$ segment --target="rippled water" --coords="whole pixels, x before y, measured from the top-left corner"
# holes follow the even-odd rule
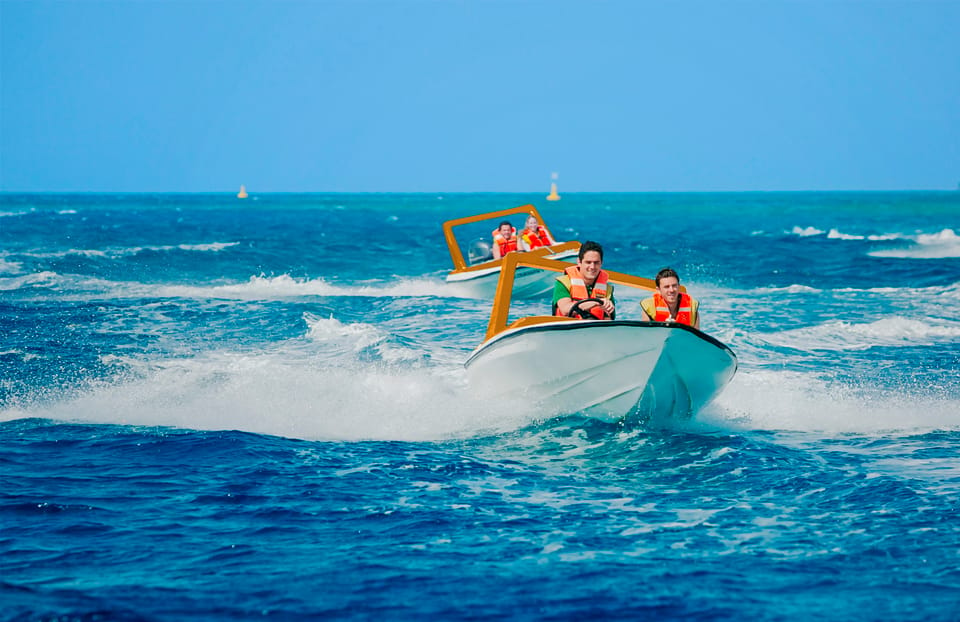
[[[556,205],[528,195],[267,195],[242,201],[215,195],[0,196],[0,581],[1,620],[402,619],[791,619],[960,620],[960,450],[960,193],[748,193],[732,194],[567,195]],[[696,420],[655,429],[636,423],[610,426],[572,413],[545,413],[532,404],[495,402],[471,391],[461,366],[485,332],[490,301],[469,299],[443,278],[451,266],[440,230],[443,220],[535,202],[559,238],[600,240],[610,269],[648,276],[671,264],[702,305],[702,328],[735,350],[741,366],[733,382]]]

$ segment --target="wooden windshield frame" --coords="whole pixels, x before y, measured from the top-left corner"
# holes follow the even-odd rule
[[[522,267],[546,270],[561,273],[575,263],[550,259],[534,253],[509,253],[503,260],[485,339],[485,341],[510,328],[553,322],[576,321],[572,318],[559,317],[546,315],[523,317],[508,325],[509,312],[516,269]],[[655,280],[605,269],[611,283],[652,293],[656,290]],[[686,293],[686,287],[681,286],[680,290]]]
[[[529,204],[450,220],[443,223],[444,236],[454,268],[453,272],[464,272],[487,269],[500,266],[503,259],[495,259],[473,265],[468,265],[464,257],[460,246],[454,234],[454,227],[490,219],[502,218],[514,214],[534,215],[540,223],[546,230],[552,239],[557,239],[547,225],[541,214],[534,205]],[[531,253],[539,256],[556,253],[579,248],[579,241],[558,243],[552,246],[535,249]],[[518,232],[524,228],[520,227]]]

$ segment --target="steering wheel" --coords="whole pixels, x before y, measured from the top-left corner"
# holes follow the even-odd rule
[[[576,301],[571,307],[567,314],[568,317],[573,318],[578,316],[582,319],[597,319],[596,316],[591,313],[591,310],[585,310],[581,308],[581,305],[588,302],[595,302],[601,305],[605,302],[601,299],[595,298],[588,298],[586,299]]]

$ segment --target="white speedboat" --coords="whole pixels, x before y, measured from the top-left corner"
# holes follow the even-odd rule
[[[465,364],[470,385],[493,399],[503,397],[535,404],[546,415],[580,413],[610,422],[629,417],[652,421],[692,417],[727,385],[736,372],[737,358],[730,348],[702,331],[686,325],[623,319],[603,321],[547,316],[529,316],[509,321],[511,282],[517,266],[546,271],[553,277],[571,264],[538,257],[508,255],[505,259],[485,341],[471,355]],[[651,280],[607,270],[623,307],[622,286],[650,291],[655,287]],[[621,318],[627,310],[618,310]]]
[[[500,221],[519,215],[518,222],[522,223],[531,213],[549,231],[542,217],[532,204],[446,221],[443,225],[444,234],[454,268],[446,277],[446,283],[456,284],[463,296],[475,298],[491,298],[495,294],[503,259],[494,259],[489,231],[496,228]],[[546,294],[553,289],[554,275],[542,270],[522,267],[517,270],[514,282],[515,289],[512,294],[514,298],[530,298]],[[563,259],[576,257],[579,250],[579,242],[571,241],[536,249],[524,255]],[[474,240],[467,245],[466,259],[458,235]]]

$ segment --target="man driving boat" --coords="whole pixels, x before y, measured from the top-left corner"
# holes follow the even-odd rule
[[[602,270],[603,250],[598,242],[586,241],[580,247],[577,265],[567,268],[562,276],[557,277],[553,295],[553,313],[557,316],[567,316],[610,320],[615,318],[615,300],[613,296],[613,284],[608,282],[608,273]]]
[[[679,278],[675,270],[668,267],[660,270],[655,277],[656,290],[652,298],[648,298],[640,302],[645,321],[676,322],[689,325],[699,329],[699,318],[698,301],[687,294],[680,292]]]
[[[517,251],[517,245],[516,230],[509,221],[504,221],[499,224],[497,229],[492,232],[493,240],[493,255],[494,259],[500,259],[508,253]]]

